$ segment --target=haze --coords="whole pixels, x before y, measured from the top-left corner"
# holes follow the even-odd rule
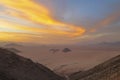
[[[47,66],[52,69],[55,69],[62,65],[69,65],[71,66],[70,70],[73,66],[77,66],[73,68],[76,68],[87,69],[110,58],[119,54],[120,43],[120,0],[0,0],[0,45],[5,44],[2,46],[7,47],[9,47],[4,45],[6,44],[14,43],[16,44],[20,44],[24,45],[21,47],[16,46],[10,46],[18,49],[22,50],[21,51],[20,55],[22,55],[30,58]],[[72,50],[72,51],[67,54],[62,52],[61,52],[64,48],[68,48]],[[49,50],[51,49],[59,49],[58,53],[54,54],[52,54]],[[107,43],[108,43],[107,46],[102,44]],[[96,47],[98,46],[103,46],[101,47]],[[113,43],[112,45],[110,44]]]

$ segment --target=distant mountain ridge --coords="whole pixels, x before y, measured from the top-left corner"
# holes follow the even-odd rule
[[[9,43],[4,45],[6,46],[4,47],[22,47],[24,46],[16,43]]]
[[[41,64],[37,63],[35,63],[29,59],[25,58],[21,56],[19,56],[13,52],[3,48],[0,48],[0,80],[63,80],[65,79],[57,75],[52,71]]]
[[[120,46],[120,41],[116,42],[103,42],[98,44],[98,45],[109,46]]]
[[[75,73],[70,76],[70,80],[120,80],[120,55],[117,56],[103,63],[98,65],[91,69],[87,71],[79,72]]]

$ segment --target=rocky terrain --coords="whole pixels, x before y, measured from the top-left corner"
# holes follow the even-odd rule
[[[65,78],[64,78],[60,76],[59,76],[49,69],[43,65],[38,63],[36,63],[31,60],[27,58],[25,58],[16,54],[15,51],[9,50],[10,49],[0,48],[0,80],[34,80],[32,79],[37,80],[66,80]],[[85,71],[79,71],[70,75],[71,76],[65,75],[65,76],[67,79],[68,80],[120,80],[120,55],[117,56],[103,63],[96,66],[95,67]]]
[[[120,80],[120,55],[119,55],[115,57],[101,64],[100,64],[89,70],[88,71],[80,72],[75,73],[70,76],[70,80]]]
[[[0,48],[0,80],[63,80],[65,79],[57,75],[49,69],[42,65],[43,64],[36,63],[32,61],[31,60],[20,56],[15,54],[15,53],[6,49]]]

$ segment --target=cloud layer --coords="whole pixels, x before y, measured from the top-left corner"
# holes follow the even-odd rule
[[[102,18],[99,17],[101,16],[97,16],[97,21],[94,21],[94,18],[88,21],[95,22],[95,23],[90,24],[87,22],[84,23],[88,25],[86,27],[85,25],[79,26],[74,25],[74,23],[77,24],[81,24],[82,22],[81,14],[79,14],[79,10],[78,10],[80,6],[75,6],[76,10],[72,10],[73,7],[71,7],[72,5],[73,4],[69,5],[69,9],[65,9],[69,11],[64,11],[64,12],[61,10],[55,10],[58,11],[59,13],[55,14],[47,7],[40,2],[38,2],[43,0],[1,0],[0,3],[0,36],[0,41],[4,41],[21,42],[32,42],[52,44],[54,43],[58,44],[65,43],[70,43],[79,42],[83,40],[88,41],[91,39],[101,38],[105,34],[113,34],[110,32],[108,33],[107,31],[105,32],[101,31],[102,28],[105,28],[118,21],[119,21],[120,17],[120,10],[116,8],[116,10],[112,10],[111,8],[111,11],[108,10],[109,13],[106,15],[102,15]],[[88,13],[84,12],[84,8],[85,10],[87,7],[87,11],[91,13],[88,7],[83,6],[83,12],[80,13],[84,13],[90,16],[92,16]],[[59,15],[63,15],[64,18],[67,18],[64,20],[59,19]],[[54,4],[58,4],[56,0],[56,2],[53,2]],[[55,9],[57,9],[57,8],[58,5],[57,6],[53,6],[51,7],[56,7]],[[78,14],[76,15],[72,16],[74,15],[72,14]],[[52,0],[51,0],[51,2],[52,4]],[[46,3],[48,2],[46,1],[45,1]],[[71,18],[75,17],[74,18],[74,19]],[[103,35],[102,36],[98,36],[101,35]],[[93,3],[96,4],[98,3]],[[81,19],[77,19],[80,18],[81,18]],[[66,20],[69,19],[68,21]],[[115,25],[118,26],[120,25]]]
[[[11,29],[11,30],[7,32],[12,32],[8,35],[13,35],[18,36],[16,37],[14,37],[14,39],[18,37],[20,36],[20,35],[17,34],[11,33],[15,31],[14,30],[18,31],[20,33],[18,34],[22,33],[26,33],[25,32],[30,35],[30,34],[36,34],[43,37],[43,38],[50,37],[51,35],[51,39],[55,37],[53,36],[62,37],[60,38],[65,37],[71,37],[80,36],[84,34],[85,33],[85,29],[81,26],[75,26],[71,24],[64,23],[56,20],[52,18],[51,14],[48,8],[47,8],[41,4],[39,4],[32,0],[4,0],[0,2],[3,8],[2,14],[1,12],[0,14],[2,15],[4,15],[0,18],[1,24],[0,28],[4,27],[5,29],[5,27]],[[26,24],[20,22],[22,22],[21,20],[27,21],[26,22]],[[0,33],[2,35],[7,37],[6,34]],[[18,21],[13,21],[16,19]],[[24,35],[23,37],[20,38],[23,38],[24,40]],[[31,35],[32,38],[33,35]],[[23,35],[21,34],[21,36]],[[4,41],[4,38],[3,39]]]

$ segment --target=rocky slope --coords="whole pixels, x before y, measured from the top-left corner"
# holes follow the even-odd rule
[[[119,55],[115,57],[99,65],[98,65],[91,69],[87,71],[82,72],[78,72],[74,74],[73,73],[70,77],[70,80],[120,80],[120,55]]]
[[[15,53],[6,49],[0,48],[0,80],[63,80],[65,79],[57,75],[49,69],[38,63],[35,63],[29,59],[16,55]]]

